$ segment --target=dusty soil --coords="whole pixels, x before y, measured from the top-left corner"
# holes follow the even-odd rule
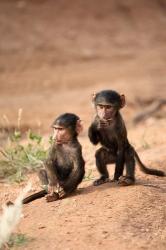
[[[166,88],[165,78],[166,74],[165,62],[166,58],[166,5],[164,0],[138,1],[103,1],[95,0],[88,1],[78,0],[65,1],[67,0],[5,1],[0,0],[0,122],[1,128],[17,126],[17,115],[19,107],[23,109],[22,128],[32,128],[39,131],[47,138],[50,132],[50,124],[57,115],[63,112],[75,112],[83,119],[85,128],[80,138],[86,163],[86,171],[92,169],[94,178],[98,176],[94,159],[95,147],[90,144],[87,135],[87,128],[94,114],[90,99],[91,93],[103,89],[114,89],[126,95],[127,104],[122,112],[128,128],[129,139],[138,151],[143,161],[148,165],[166,171],[166,119],[164,107],[154,116],[136,126],[131,125],[132,118],[154,99],[165,98]],[[37,200],[30,204],[24,206],[23,211],[24,216],[15,232],[20,232],[35,239],[20,248],[25,249],[101,249],[118,249],[127,250],[158,249],[162,250],[166,249],[166,210],[165,201],[166,185],[165,178],[153,177],[142,174],[137,167],[136,175],[137,179],[136,185],[129,187],[120,187],[114,184],[105,184],[97,188],[92,186],[92,180],[84,181],[80,186],[76,194],[63,200],[47,204],[44,199]],[[14,199],[25,184],[18,185],[0,184],[0,191],[1,204],[10,199]],[[29,177],[33,184],[33,190],[40,189],[37,177],[34,173]],[[109,166],[110,176],[113,176],[114,166]],[[3,139],[1,135],[1,146],[3,146]]]

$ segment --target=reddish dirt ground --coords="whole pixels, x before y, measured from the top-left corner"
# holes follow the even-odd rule
[[[96,148],[91,145],[87,137],[87,129],[92,119],[94,113],[91,103],[91,93],[103,89],[114,89],[126,95],[127,104],[122,112],[128,128],[129,139],[138,151],[145,164],[166,171],[166,115],[165,107],[158,111],[157,115],[150,118],[133,127],[131,123],[134,116],[153,100],[160,98],[165,98],[166,88],[165,78],[166,74],[166,31],[166,5],[164,0],[140,1],[112,1],[106,1],[92,0],[88,1],[78,0],[60,0],[8,1],[0,0],[0,123],[1,127],[8,126],[9,128],[17,125],[17,114],[19,108],[23,108],[22,127],[29,127],[39,131],[47,138],[50,132],[50,124],[57,115],[64,112],[73,112],[78,114],[84,122],[84,131],[80,136],[87,170],[92,169],[94,178],[98,176],[95,166],[94,155]],[[166,250],[166,179],[142,174],[137,167],[136,176],[137,180],[136,185],[128,187],[120,187],[115,184],[105,184],[99,187],[92,187],[92,180],[85,181],[80,185],[76,194],[63,200],[47,204],[43,198],[23,207],[23,217],[15,231],[34,238],[20,249],[51,249],[64,249],[68,250],[79,249],[101,249],[142,250],[146,249],[157,250]],[[0,193],[1,205],[8,199],[13,199],[27,182],[20,185],[0,184]],[[40,189],[37,177],[34,173],[29,178],[32,182],[34,191]],[[112,177],[114,168],[110,165],[109,170]],[[8,117],[8,122],[4,120],[4,115]],[[1,138],[1,146],[3,146],[3,138]]]

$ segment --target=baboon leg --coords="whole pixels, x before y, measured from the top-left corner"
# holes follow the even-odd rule
[[[119,184],[124,185],[131,185],[135,183],[135,163],[134,152],[132,148],[133,147],[128,147],[125,152],[125,156],[126,172],[126,176],[122,176],[119,181]]]
[[[97,186],[109,181],[109,174],[107,168],[107,164],[109,164],[110,162],[110,164],[115,162],[115,155],[111,154],[113,153],[107,149],[103,147],[101,147],[101,148],[97,150],[95,155],[96,159],[96,166],[98,170],[101,175],[102,176],[98,179],[94,181],[94,185]]]
[[[120,155],[116,156],[116,160],[115,169],[113,181],[118,181],[121,176],[123,175],[124,165],[125,160],[124,159],[124,154],[122,153],[121,157]]]
[[[49,182],[48,179],[47,173],[45,169],[40,169],[38,173],[38,176],[40,180],[42,185],[48,185]]]
[[[47,173],[45,169],[40,169],[42,170],[39,170],[38,174],[39,180],[40,178],[41,183],[43,186],[47,186],[49,183],[48,177]],[[59,198],[59,194],[56,192],[54,192],[50,194],[48,192],[47,195],[44,197],[46,197],[46,201],[48,202],[52,202],[58,200]]]

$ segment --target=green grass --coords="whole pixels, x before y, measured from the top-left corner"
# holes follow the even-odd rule
[[[22,233],[18,234],[13,234],[10,238],[8,242],[8,247],[11,248],[18,248],[18,247],[23,249],[22,247],[29,242],[33,240],[33,239],[28,237],[24,234],[20,234]]]
[[[145,130],[142,136],[141,140],[141,144],[144,150],[145,149],[149,149],[150,148],[150,144],[146,141],[145,136],[146,138],[146,130]]]
[[[27,133],[26,144],[22,144],[22,135],[20,131],[19,130],[15,130],[9,137],[8,141],[5,146],[4,149],[0,149],[0,179],[4,178],[10,180],[8,181],[20,182],[24,180],[25,178],[25,173],[33,171],[39,168],[43,164],[43,160],[47,157],[47,151],[44,147],[43,142],[42,144],[43,139],[41,135],[34,133],[30,130]]]
[[[94,177],[92,173],[94,171],[91,169],[89,169],[87,173],[84,177],[83,181],[89,181],[94,179]]]

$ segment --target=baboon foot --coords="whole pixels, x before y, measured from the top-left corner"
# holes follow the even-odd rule
[[[122,185],[123,186],[127,186],[132,185],[136,182],[135,181],[132,177],[125,176],[121,176],[119,179],[118,184]]]
[[[53,194],[49,194],[45,196],[46,198],[47,203],[48,202],[52,202],[58,200],[59,198],[59,194],[54,192]]]
[[[111,184],[113,182],[114,183],[118,183],[119,180],[115,179],[110,179]]]
[[[95,186],[98,186],[111,181],[110,180],[109,178],[104,178],[102,177],[98,179],[93,182],[94,187]]]

